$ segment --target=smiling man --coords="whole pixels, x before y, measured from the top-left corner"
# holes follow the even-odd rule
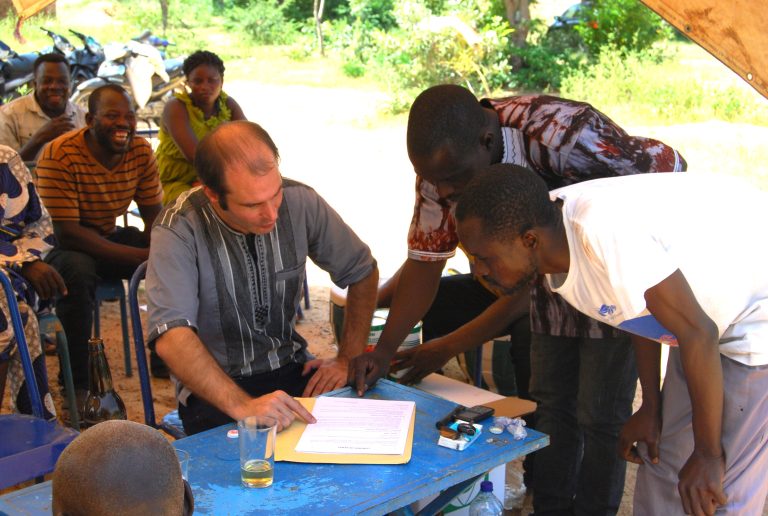
[[[147,277],[150,343],[169,366],[176,380],[179,411],[186,433],[192,434],[251,415],[270,415],[277,418],[282,429],[298,416],[310,422],[313,417],[291,396],[314,396],[346,385],[349,360],[364,352],[375,302],[379,271],[369,249],[312,188],[280,176],[278,150],[270,136],[256,123],[238,121],[222,124],[202,139],[196,150],[194,164],[203,186],[184,192],[164,210],[154,228]],[[296,331],[295,322],[308,257],[327,272],[339,287],[350,287],[338,357],[331,359],[314,359],[307,349],[307,341]]]
[[[85,127],[85,112],[78,106],[68,101],[71,87],[69,67],[65,57],[59,54],[52,53],[42,55],[36,59],[33,66],[35,88],[33,93],[22,97],[0,107],[0,143],[15,149],[25,161],[34,161],[45,144],[68,131]]]
[[[95,90],[89,100],[86,128],[65,134],[54,140],[43,150],[37,166],[39,194],[51,216],[59,245],[47,256],[47,262],[55,267],[63,277],[69,293],[57,302],[57,315],[61,320],[68,339],[73,374],[76,387],[80,392],[87,388],[87,341],[91,334],[95,289],[100,279],[130,277],[137,266],[149,257],[150,226],[161,209],[161,191],[156,164],[149,142],[135,135],[136,119],[132,101],[119,85],[107,85]],[[145,226],[144,232],[132,227],[117,227],[114,220],[126,213],[132,200],[136,202]],[[154,359],[154,373],[162,365]]]
[[[531,171],[509,165],[494,165],[475,178],[463,192],[456,210],[459,237],[475,260],[476,272],[508,294],[527,286],[541,273],[554,293],[586,315],[633,334],[644,403],[622,429],[619,448],[625,459],[641,464],[634,496],[635,515],[713,514],[718,507],[723,514],[761,515],[768,489],[765,473],[768,462],[768,280],[768,244],[754,226],[768,217],[768,194],[727,178],[695,174],[666,174],[600,179],[549,192],[546,183]],[[671,345],[663,389],[660,393],[660,343]]]

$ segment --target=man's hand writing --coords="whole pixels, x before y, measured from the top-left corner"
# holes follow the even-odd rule
[[[395,363],[392,367],[393,372],[410,368],[400,380],[401,384],[411,384],[416,383],[429,374],[438,370],[448,362],[454,355],[450,349],[439,339],[434,339],[423,344],[407,350],[397,352],[394,357]]]
[[[242,409],[241,413],[236,415],[234,419],[240,419],[251,415],[272,417],[276,420],[278,426],[277,430],[281,431],[289,426],[295,420],[297,416],[308,423],[316,423],[315,418],[296,400],[283,391],[279,390],[259,397],[251,399],[249,403]]]
[[[661,427],[661,418],[658,410],[642,407],[629,418],[620,431],[618,444],[619,450],[619,455],[625,460],[637,464],[643,464],[643,460],[638,453],[635,443],[640,442],[645,442],[647,446],[648,455],[652,463],[658,463],[659,453],[659,442]]]
[[[727,499],[723,489],[723,483],[725,471],[725,455],[715,456],[707,456],[695,450],[678,474],[679,481],[678,490],[682,500],[683,508],[686,514],[692,514],[698,516],[713,515],[718,506],[726,504]]]
[[[318,359],[312,360],[306,363],[302,372],[302,376],[305,376],[314,370],[316,370],[314,374],[310,379],[303,393],[302,397],[307,397],[318,396],[324,393],[343,387],[347,382],[349,364],[349,360],[345,358],[339,357],[334,359]]]
[[[42,261],[37,260],[24,263],[21,268],[21,275],[30,283],[41,299],[47,300],[53,298],[58,295],[67,296],[67,289],[63,279],[54,268]]]
[[[362,396],[370,386],[372,386],[378,379],[386,374],[389,368],[390,356],[383,356],[375,351],[363,353],[352,359],[349,366],[347,379],[349,384],[353,385],[358,395]]]

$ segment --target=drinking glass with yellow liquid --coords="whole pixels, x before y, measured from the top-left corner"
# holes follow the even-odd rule
[[[277,423],[275,419],[261,416],[249,416],[242,420],[238,421],[238,427],[240,451],[240,459],[241,481],[243,486],[259,488],[272,486],[274,473],[274,458]]]

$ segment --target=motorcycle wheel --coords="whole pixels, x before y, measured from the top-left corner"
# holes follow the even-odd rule
[[[95,74],[90,70],[84,67],[80,66],[73,66],[71,72],[71,79],[72,89],[76,89],[77,85],[84,81],[95,77]]]
[[[92,93],[96,89],[89,89],[81,91],[76,91],[74,95],[70,99],[71,102],[80,107],[87,113],[88,111],[88,105],[89,99]]]

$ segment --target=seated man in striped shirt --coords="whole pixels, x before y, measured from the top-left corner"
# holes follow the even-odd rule
[[[37,169],[40,196],[51,216],[59,245],[48,255],[47,262],[58,270],[67,284],[68,294],[57,302],[57,313],[67,335],[74,381],[77,389],[87,389],[87,341],[91,334],[96,286],[101,279],[130,277],[137,266],[148,258],[151,225],[161,209],[161,190],[156,163],[150,144],[143,138],[135,136],[136,118],[132,101],[124,89],[116,85],[106,85],[94,91],[89,100],[86,128],[67,133],[53,140],[42,152]],[[132,200],[137,203],[145,227],[144,231],[131,227],[117,227],[114,220],[126,213]]]

